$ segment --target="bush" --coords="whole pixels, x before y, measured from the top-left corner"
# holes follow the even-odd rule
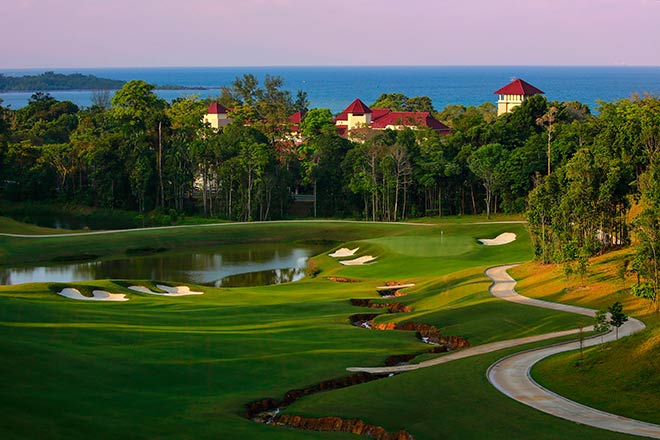
[[[306,275],[311,278],[315,278],[321,271],[321,270],[317,261],[316,260],[308,259],[307,264],[306,271]]]

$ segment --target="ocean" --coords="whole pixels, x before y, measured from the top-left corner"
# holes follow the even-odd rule
[[[0,70],[4,75],[38,74],[50,69],[58,73],[80,73],[121,80],[141,79],[153,84],[208,88],[208,90],[164,90],[155,92],[168,101],[184,95],[199,94],[203,97],[218,95],[221,86],[230,84],[237,77],[247,73],[253,74],[261,80],[268,74],[281,76],[284,80],[284,87],[294,93],[300,89],[307,92],[312,107],[328,108],[334,113],[340,112],[357,97],[370,104],[382,93],[402,93],[408,96],[429,95],[438,111],[448,104],[477,105],[488,101],[496,104],[497,96],[492,93],[515,78],[521,78],[541,89],[549,100],[567,101],[576,100],[587,104],[596,111],[598,100],[609,101],[630,97],[632,93],[660,95],[660,67],[628,67],[492,66],[395,66],[279,67],[175,67],[153,68],[107,68],[13,69]],[[70,100],[82,107],[91,105],[91,91],[55,91],[49,93],[59,100]],[[32,93],[24,92],[0,93],[3,105],[15,109],[26,105]]]

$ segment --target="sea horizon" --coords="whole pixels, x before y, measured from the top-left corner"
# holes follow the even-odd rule
[[[284,88],[294,93],[298,90],[307,91],[312,107],[328,108],[334,113],[338,113],[357,97],[370,105],[382,93],[402,93],[408,96],[430,96],[437,111],[449,104],[470,106],[488,102],[496,103],[494,92],[514,78],[522,78],[544,91],[548,100],[567,101],[579,101],[588,105],[593,110],[597,110],[598,101],[613,101],[629,97],[633,94],[660,94],[660,66],[605,65],[601,66],[553,65],[453,65],[362,65],[264,66],[223,66],[119,67],[35,68],[0,69],[0,74],[11,76],[39,74],[48,71],[67,74],[74,73],[91,74],[99,77],[127,81],[139,78],[155,85],[173,85],[189,88],[185,90],[156,90],[160,97],[169,101],[185,95],[199,94],[201,98],[216,97],[221,86],[228,86],[237,77],[250,73],[262,81],[266,75],[280,75],[284,80]],[[86,90],[46,91],[58,100],[70,100],[82,107],[91,105],[91,91]],[[16,109],[26,105],[33,92],[0,92],[3,105]]]

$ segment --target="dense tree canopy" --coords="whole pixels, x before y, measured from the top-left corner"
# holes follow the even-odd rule
[[[267,76],[261,84],[255,76],[244,75],[222,90],[216,100],[231,109],[232,123],[218,131],[201,122],[210,101],[193,96],[167,103],[153,94],[153,86],[142,81],[130,81],[113,95],[109,104],[83,108],[38,92],[25,107],[14,111],[0,106],[0,173],[2,197],[13,200],[52,199],[102,207],[132,209],[144,212],[156,209],[177,214],[196,213],[212,217],[246,220],[282,218],[291,215],[337,216],[391,221],[429,215],[527,212],[537,255],[545,261],[575,262],[580,258],[630,241],[627,214],[632,203],[641,198],[650,208],[660,209],[659,171],[660,151],[660,100],[647,96],[600,104],[597,116],[579,102],[549,102],[541,95],[533,97],[510,113],[497,117],[493,103],[472,107],[450,105],[435,113],[430,99],[394,93],[382,94],[372,106],[396,110],[429,111],[452,127],[452,134],[444,136],[425,128],[361,132],[350,140],[338,135],[329,109],[310,109],[306,93],[292,94],[283,88],[282,78]],[[655,246],[655,222],[634,225],[651,246]],[[646,265],[635,263],[642,283],[658,283]],[[295,137],[289,116],[299,110],[305,116]],[[294,201],[302,194],[314,195],[314,205]]]

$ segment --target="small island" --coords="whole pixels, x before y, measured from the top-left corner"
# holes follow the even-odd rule
[[[24,92],[47,91],[84,90],[117,90],[123,87],[126,83],[126,81],[103,78],[92,75],[85,75],[80,73],[68,74],[56,73],[52,71],[48,71],[37,75],[13,76],[7,76],[0,73],[0,93],[5,92]],[[171,85],[157,85],[155,88],[159,90],[207,90],[203,87],[190,87],[178,85]]]
[[[19,77],[0,75],[0,92],[21,91],[50,91],[73,90],[111,90],[120,89],[125,83],[125,81],[102,78],[97,77],[93,75],[84,75],[79,73],[69,74],[62,74],[51,71],[47,71],[42,74],[36,75],[28,75]]]

